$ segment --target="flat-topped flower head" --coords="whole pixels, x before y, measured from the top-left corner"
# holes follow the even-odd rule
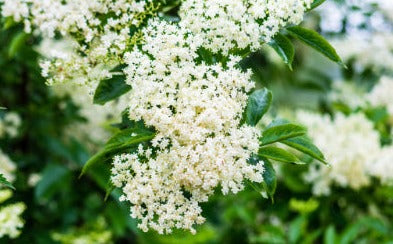
[[[161,233],[170,233],[173,228],[188,229],[195,233],[194,225],[204,222],[199,204],[206,201],[218,186],[224,194],[231,192],[236,193],[244,188],[244,180],[262,182],[263,162],[253,165],[246,163],[252,153],[257,153],[259,146],[258,138],[261,134],[254,127],[240,126],[241,117],[247,101],[247,93],[254,85],[250,78],[250,72],[244,72],[234,67],[238,59],[234,56],[225,69],[219,64],[213,65],[199,64],[195,62],[198,39],[188,30],[177,25],[153,20],[145,30],[146,45],[126,55],[129,66],[126,70],[127,83],[133,87],[129,94],[131,102],[129,113],[132,120],[143,120],[145,124],[156,129],[157,134],[149,148],[140,148],[139,153],[120,155],[115,158],[112,180],[115,185],[122,188],[124,194],[122,199],[133,203],[131,210],[132,216],[141,220],[139,227],[146,232],[150,227]]]
[[[203,46],[214,52],[221,52],[225,54],[229,53],[232,49],[244,49],[249,48],[253,50],[259,49],[263,43],[270,42],[272,38],[283,27],[290,24],[298,24],[302,21],[304,13],[310,6],[313,0],[212,0],[184,0],[180,10],[181,24],[202,37],[203,41]]]
[[[326,195],[330,194],[331,188],[334,185],[342,187],[346,187],[357,190],[370,184],[370,166],[372,168],[380,152],[379,133],[373,128],[373,124],[362,114],[354,114],[347,117],[342,114],[337,114],[333,121],[329,117],[301,111],[297,115],[298,120],[303,124],[307,125],[310,135],[317,146],[324,152],[326,159],[331,165],[330,167],[324,167],[315,163],[311,165],[309,170],[305,176],[305,180],[313,184],[313,193],[317,195]]]

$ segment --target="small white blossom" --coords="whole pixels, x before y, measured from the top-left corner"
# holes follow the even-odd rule
[[[305,180],[313,184],[313,193],[317,195],[325,195],[329,194],[333,185],[350,188],[357,190],[370,184],[370,167],[373,167],[380,153],[379,133],[373,128],[373,124],[362,114],[355,114],[348,117],[338,113],[332,121],[329,117],[302,111],[297,113],[297,117],[300,122],[308,127],[310,136],[325,155],[327,162],[330,163],[330,167],[314,163],[311,165],[309,170],[305,176]]]
[[[122,188],[124,194],[121,199],[132,203],[131,216],[140,219],[139,226],[144,232],[151,228],[161,233],[170,233],[173,228],[187,229],[195,234],[194,224],[204,223],[199,202],[205,202],[219,185],[223,193],[236,193],[244,189],[243,180],[262,182],[263,162],[251,166],[247,161],[252,153],[257,153],[259,146],[258,138],[260,134],[257,129],[247,126],[240,126],[241,117],[247,101],[247,93],[254,86],[250,78],[251,73],[242,71],[234,67],[238,58],[233,57],[226,68],[218,64],[210,66],[195,63],[196,51],[201,40],[188,30],[177,25],[153,20],[144,31],[146,42],[141,49],[136,49],[125,56],[129,65],[126,70],[127,82],[133,88],[129,94],[131,103],[129,113],[132,120],[143,120],[145,124],[156,128],[157,134],[152,141],[152,148],[145,149],[140,145],[137,153],[120,155],[115,158],[112,171],[112,180],[115,186]]]
[[[1,174],[10,182],[14,181],[15,177],[14,173],[15,173],[16,168],[15,164],[7,155],[3,153],[1,149],[0,150],[0,174]]]
[[[203,41],[203,46],[215,52],[222,52],[226,54],[235,48],[242,49],[251,48],[252,51],[260,48],[263,42],[270,42],[272,38],[283,27],[290,24],[298,24],[302,21],[304,13],[310,6],[313,0],[228,0],[184,0],[180,10],[181,24],[202,37]]]
[[[393,186],[393,146],[390,146],[383,148],[376,161],[370,168],[370,174],[380,180],[382,184],[387,185]]]
[[[21,203],[14,203],[16,204],[12,204],[2,207],[0,207],[0,238],[5,237],[3,236],[8,236],[11,238],[15,238],[19,236],[21,232],[20,228],[21,229],[24,225],[24,222],[22,218],[21,219],[21,215],[26,208],[25,204]]]
[[[391,116],[393,119],[393,78],[391,77],[385,76],[380,79],[380,80],[374,87],[371,92],[367,95],[367,98],[371,105],[376,107],[381,106],[382,106],[386,107],[388,112]]]

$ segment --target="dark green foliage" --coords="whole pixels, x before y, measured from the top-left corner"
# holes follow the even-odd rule
[[[15,187],[8,181],[7,180],[3,175],[4,174],[0,174],[0,186],[4,186],[9,188],[15,190]]]
[[[316,31],[298,26],[291,26],[293,27],[288,27],[287,30],[289,34],[303,42],[314,49],[321,53],[328,58],[333,61],[340,64],[340,65],[344,65],[341,59],[338,55],[336,51],[327,40],[326,40],[319,34]]]
[[[127,85],[125,82],[126,76],[122,74],[121,75],[115,74],[117,75],[114,75],[110,78],[100,81],[100,82],[95,92],[94,97],[94,103],[102,105],[108,102],[117,98],[131,90],[131,86]]]
[[[295,137],[301,136],[306,134],[307,130],[303,126],[295,124],[290,123],[274,125],[274,121],[263,131],[261,139],[260,138],[261,145],[265,145],[286,140]]]
[[[289,67],[291,71],[292,69],[292,65],[294,58],[295,54],[295,50],[293,45],[291,41],[284,35],[278,33],[269,44]]]
[[[246,123],[252,126],[255,126],[260,120],[263,116],[268,110],[271,104],[272,100],[272,94],[270,91],[265,88],[265,89],[256,90],[249,96],[246,109],[245,112]]]

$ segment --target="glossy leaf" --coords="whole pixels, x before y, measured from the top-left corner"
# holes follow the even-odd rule
[[[264,167],[265,169],[262,175],[264,180],[263,183],[266,192],[273,200],[273,196],[276,190],[277,184],[277,179],[275,171],[270,161],[266,159],[263,159],[264,163]]]
[[[326,230],[324,234],[324,243],[329,244],[334,244],[338,242],[336,241],[337,237],[336,231],[333,225],[330,225]]]
[[[264,171],[262,175],[263,179],[263,183],[249,182],[251,181],[248,182],[254,190],[258,192],[259,193],[266,193],[273,201],[273,196],[275,192],[277,184],[277,181],[275,171],[270,161],[266,158],[261,157],[258,155],[253,155],[248,159],[248,163],[254,165],[262,161],[264,162]]]
[[[0,186],[2,185],[11,189],[15,190],[15,187],[2,175],[4,174],[0,174]]]
[[[306,129],[302,126],[296,124],[288,123],[286,124],[281,124],[273,126],[269,126],[263,131],[262,136],[260,139],[261,144],[264,145],[270,144],[276,142],[282,141],[291,138],[299,136],[305,135],[306,131]]]
[[[269,44],[276,52],[289,67],[291,71],[292,69],[292,64],[294,59],[295,51],[294,47],[291,41],[285,36],[279,33],[278,33]]]
[[[327,0],[314,0],[311,5],[311,7],[306,11],[310,11],[316,8],[325,2]]]
[[[62,188],[65,183],[67,178],[69,177],[71,172],[69,169],[62,165],[50,164],[44,170],[42,174],[41,180],[38,183],[35,188],[35,195],[36,199],[49,199],[55,193],[61,191]]]
[[[108,102],[117,98],[131,90],[131,86],[130,86],[125,83],[125,79],[126,79],[125,75],[113,75],[112,77],[101,81],[100,82],[95,92],[93,100],[95,104],[98,104],[102,105]]]
[[[128,149],[136,148],[140,143],[150,141],[154,136],[154,132],[137,128],[132,128],[121,131],[115,135],[110,139],[102,150],[97,153],[87,161],[82,170],[81,175],[85,174],[88,169],[94,165],[98,163],[103,162],[112,157],[116,154]]]
[[[323,154],[313,143],[307,136],[300,136],[298,137],[290,138],[282,141],[280,142],[299,151],[306,154],[311,157],[320,161],[323,163],[327,164]]]
[[[336,51],[327,40],[315,31],[298,26],[287,27],[289,34],[298,39],[319,52],[331,60],[340,64],[343,65],[343,63]]]
[[[258,155],[261,157],[263,157],[277,161],[288,163],[294,163],[299,162],[299,159],[297,157],[283,149],[276,147],[271,146],[267,146],[259,149]]]
[[[272,92],[265,88],[263,89],[257,90],[255,91],[249,96],[246,111],[246,123],[252,126],[255,126],[260,120],[263,116],[268,110],[271,104],[272,98]]]
[[[17,53],[18,53],[25,42],[28,36],[25,32],[20,32],[14,37],[13,38],[11,42],[8,50],[8,54],[11,58],[15,57]]]

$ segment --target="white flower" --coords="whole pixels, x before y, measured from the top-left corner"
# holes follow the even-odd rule
[[[384,148],[383,148],[381,152],[378,156],[378,158],[376,162],[370,168],[370,174],[375,177],[379,179],[380,179],[381,183],[385,185],[389,185],[392,186],[393,184],[393,146],[389,146]]]
[[[385,33],[370,33],[366,36],[358,35],[349,35],[344,38],[340,38],[332,40],[332,45],[336,48],[338,53],[343,59],[346,62],[350,60],[354,60],[354,66],[356,70],[361,71],[367,68],[373,68],[376,72],[380,72],[385,70],[389,71],[393,70],[393,36],[389,32]]]
[[[270,42],[271,38],[283,27],[289,24],[298,24],[302,21],[304,13],[310,6],[312,0],[220,0],[184,0],[180,8],[181,25],[189,29],[194,33],[201,36],[203,40],[203,46],[215,52],[221,52],[226,54],[235,48],[243,49],[250,48],[253,50],[259,49],[263,42]]]
[[[41,180],[42,176],[41,174],[37,173],[33,173],[29,175],[27,183],[29,187],[35,187],[40,180]]]
[[[329,167],[315,163],[311,165],[309,170],[305,176],[305,180],[313,184],[313,193],[317,195],[326,195],[330,193],[332,185],[351,188],[357,190],[370,184],[370,174],[369,170],[376,161],[380,153],[380,145],[378,132],[374,130],[373,125],[363,114],[354,114],[347,117],[341,114],[337,114],[333,120],[326,116],[301,111],[297,113],[297,117],[300,122],[308,127],[310,136],[325,155],[327,162],[331,164]]]
[[[7,135],[12,138],[17,136],[18,134],[18,130],[21,124],[21,120],[18,114],[14,112],[7,112],[3,118],[0,118],[0,138],[6,135]]]
[[[333,83],[332,89],[328,95],[330,101],[343,103],[348,106],[352,109],[357,109],[355,108],[363,107],[366,103],[365,92],[366,94],[365,88],[361,87],[357,85],[352,82],[338,80]]]
[[[374,87],[371,92],[367,95],[367,98],[371,105],[376,107],[381,106],[382,106],[386,107],[389,114],[393,117],[393,94],[392,96],[393,88],[393,78],[391,77],[385,76],[380,79],[380,80]]]
[[[131,216],[140,219],[139,227],[146,232],[150,227],[161,233],[170,233],[173,228],[188,229],[195,234],[194,225],[204,222],[199,204],[206,201],[219,185],[224,194],[231,192],[236,193],[244,188],[243,180],[262,182],[263,162],[251,166],[247,161],[252,153],[257,153],[259,146],[259,131],[252,127],[240,126],[240,120],[247,101],[247,93],[254,86],[250,78],[251,73],[242,71],[234,67],[238,60],[235,56],[225,69],[219,64],[210,66],[194,62],[196,51],[201,40],[188,30],[177,25],[153,20],[144,31],[144,38],[146,42],[141,49],[136,49],[125,56],[129,66],[126,70],[128,84],[132,86],[129,96],[131,101],[129,113],[132,120],[143,120],[145,124],[156,128],[157,134],[152,141],[152,148],[139,148],[138,153],[120,155],[115,158],[112,171],[112,180],[115,186],[122,188],[124,194],[121,199],[132,203]]]
[[[45,38],[54,39],[57,33],[72,43],[72,48],[68,53],[62,51],[58,52],[54,49],[43,49],[46,57],[49,52],[50,60],[42,61],[42,75],[47,78],[47,84],[69,82],[89,85],[96,86],[99,80],[107,77],[90,75],[96,70],[107,70],[120,62],[124,53],[128,48],[133,46],[138,39],[138,35],[130,38],[130,28],[139,26],[147,16],[154,14],[157,10],[157,3],[149,0],[145,1],[131,0],[82,0],[66,0],[62,1],[56,0],[1,0],[2,4],[2,15],[6,17],[12,17],[14,20],[25,24],[25,31],[29,32],[32,30],[34,34],[41,35]]]
[[[0,150],[0,174],[1,174],[10,182],[14,181],[15,177],[14,173],[15,173],[16,168],[15,164],[7,155],[3,153],[1,149]]]
[[[11,204],[0,208],[0,238],[1,238],[7,235],[11,238],[15,238],[19,236],[21,231],[19,230],[24,226],[24,222],[20,215],[21,215],[26,208],[26,206],[22,203],[14,203],[16,204]]]

